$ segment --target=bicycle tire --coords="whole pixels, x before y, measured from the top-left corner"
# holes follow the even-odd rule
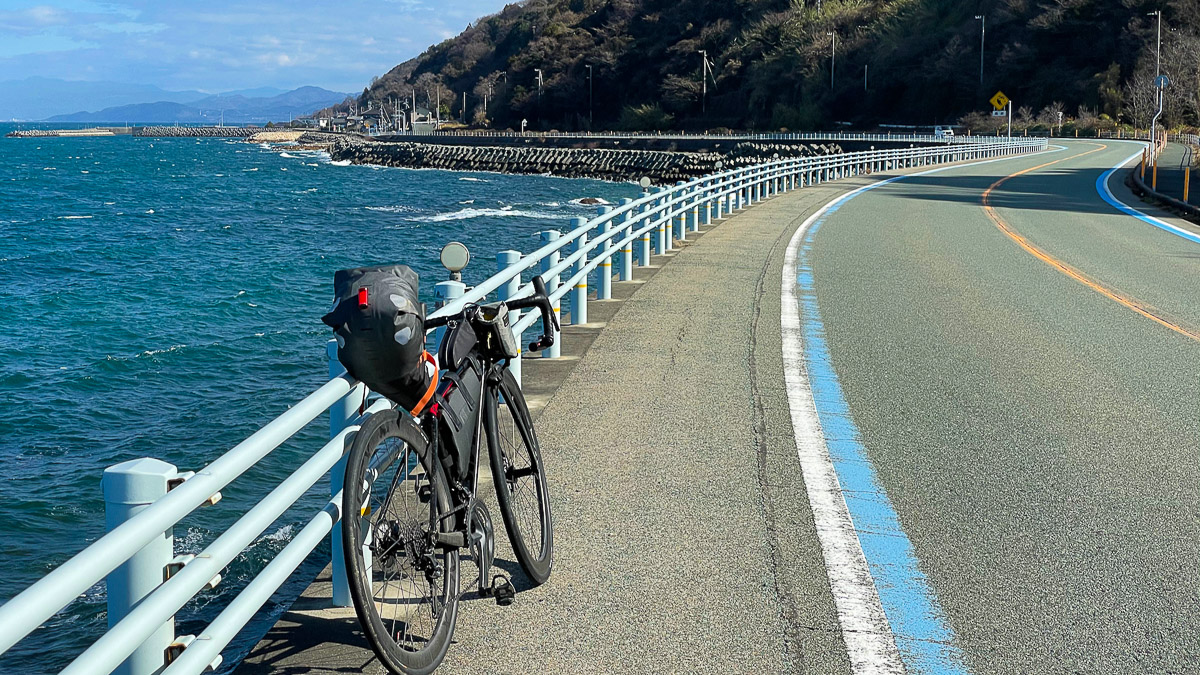
[[[500,509],[513,550],[521,567],[535,584],[542,584],[549,578],[553,560],[553,528],[545,469],[539,446],[525,399],[515,379],[507,369],[503,369],[498,381],[488,387],[484,407],[484,423],[491,467]]]
[[[449,488],[435,458],[429,457],[427,440],[412,418],[393,409],[371,415],[356,434],[347,458],[343,495],[342,538],[351,597],[365,637],[381,662],[390,672],[402,675],[428,675],[441,663],[451,642],[457,615],[460,579],[459,549],[433,547],[429,534],[434,531],[449,532],[454,528]],[[359,545],[368,533],[372,536],[368,546]],[[370,550],[371,560],[366,559],[364,547]]]

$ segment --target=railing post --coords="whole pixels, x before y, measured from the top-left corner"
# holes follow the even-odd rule
[[[340,519],[331,529],[332,601],[334,607],[348,607],[352,605],[345,565],[345,560]],[[330,407],[330,439],[338,434],[357,417],[359,408],[365,399],[366,386],[360,383]],[[330,470],[330,496],[335,496],[343,490],[345,469],[347,456],[344,454]],[[329,379],[341,376],[346,370],[337,357],[338,344],[336,340],[326,342]]]
[[[703,225],[707,226],[712,224],[713,208],[713,203],[712,194],[714,179],[710,178],[703,182],[700,189],[700,193],[704,201],[704,206]]]
[[[645,267],[651,265],[651,249],[652,231],[648,229],[641,234],[639,253],[639,265]],[[640,219],[637,226],[639,229],[644,228],[650,224],[650,216],[647,215]],[[651,208],[651,203],[647,203],[639,207],[641,214],[646,214]]]
[[[544,258],[541,263],[541,271],[548,294],[552,294],[558,289],[560,278],[557,274],[546,278],[546,272],[558,265],[560,258],[559,252],[555,251]],[[561,354],[561,338],[560,331],[553,331],[554,344],[542,352],[544,358],[558,358]],[[561,233],[554,230],[540,232],[541,240],[543,245],[556,241],[561,237]],[[557,314],[561,314],[561,300],[554,300],[552,304],[553,311]]]
[[[626,242],[622,248],[622,260],[619,277],[621,281],[631,281],[633,278],[633,243],[631,240]],[[632,221],[633,216],[632,209],[625,211],[622,217],[622,232],[620,236],[621,240],[626,240],[630,238],[633,232]],[[620,201],[620,206],[626,206],[632,203],[633,199],[625,198]]]
[[[101,483],[105,507],[106,530],[111,531],[145,509],[168,492],[168,482],[178,476],[178,470],[175,466],[157,459],[143,458],[120,463],[104,470]],[[108,624],[110,628],[120,621],[143,599],[164,582],[165,570],[174,556],[172,529],[157,536],[106,577]],[[174,620],[170,619],[157,628],[113,673],[117,675],[149,675],[159,672],[164,665],[166,648],[174,641]]]
[[[655,254],[660,255],[664,254],[667,250],[668,243],[667,238],[666,229],[669,218],[664,212],[663,206],[664,202],[664,198],[662,194],[666,188],[660,187],[655,189],[655,194],[659,196],[653,203],[657,211],[655,215],[655,220],[658,221]]]
[[[523,334],[515,334],[518,350],[518,357],[509,360],[508,369],[515,379],[519,386],[522,381],[522,354],[524,346]],[[503,302],[511,299],[520,292],[521,282],[520,275],[516,273],[514,277],[497,289],[497,298]],[[500,273],[519,262],[521,258],[521,252],[514,250],[506,250],[497,253],[497,272]],[[515,326],[521,315],[519,310],[511,311],[509,319],[510,326]]]
[[[697,232],[700,227],[700,201],[701,197],[704,193],[704,185],[702,182],[700,185],[694,186],[690,192],[690,199],[692,218],[692,223],[691,232]]]
[[[465,294],[466,286],[461,281],[447,280],[449,281],[438,282],[435,286],[435,293],[436,307],[443,307],[460,298]],[[444,334],[447,328],[442,326],[435,331],[435,344],[440,346]]]
[[[575,325],[581,325],[587,323],[588,280],[586,274],[577,280],[571,292],[572,301],[571,308],[571,322]],[[572,253],[579,253],[586,245],[588,240],[586,233],[579,235],[572,243]],[[584,253],[576,261],[573,268],[572,276],[579,276],[584,270],[587,263],[587,257]],[[571,223],[571,229],[575,230],[586,225],[587,220],[583,218],[572,218]]]
[[[597,300],[611,300],[612,269],[612,254],[604,254],[603,259],[597,267],[599,279],[598,278]],[[611,218],[602,223],[601,228],[602,234],[608,235],[612,229],[612,222]],[[598,208],[598,213],[602,216],[609,213],[613,210],[611,206],[603,206]],[[607,250],[612,248],[613,239],[609,238],[604,240],[601,250]]]
[[[727,197],[724,193],[727,187],[720,185],[725,181],[719,177],[716,180],[715,215],[715,220],[721,220],[723,216],[723,212],[725,201]]]
[[[675,239],[682,241],[686,241],[686,232],[687,228],[686,223],[689,199],[689,194],[680,188],[686,183],[679,180],[676,184],[676,195],[679,200],[678,206],[677,223],[673,228],[676,232]]]

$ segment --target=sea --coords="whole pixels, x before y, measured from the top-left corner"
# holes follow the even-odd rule
[[[321,152],[233,139],[99,137],[0,139],[0,603],[15,595],[105,533],[100,478],[106,466],[141,457],[159,458],[187,471],[202,468],[328,380],[324,349],[331,332],[319,321],[331,302],[334,271],[376,264],[405,263],[420,273],[422,294],[431,304],[434,284],[449,275],[438,263],[439,249],[450,240],[464,242],[473,254],[463,280],[475,284],[495,272],[497,250],[535,250],[542,230],[567,230],[570,219],[595,213],[582,197],[613,202],[639,194],[636,185],[574,179],[340,165]],[[224,490],[221,503],[198,511],[174,527],[176,553],[197,553],[323,444],[329,427],[323,416]],[[107,627],[105,584],[101,581],[0,658],[0,673],[57,673]],[[176,634],[197,634],[329,499],[328,481],[321,481],[228,566],[217,589],[201,593],[177,615]],[[226,650],[224,672],[237,663],[330,558],[326,541]],[[0,137],[16,127],[0,124]]]

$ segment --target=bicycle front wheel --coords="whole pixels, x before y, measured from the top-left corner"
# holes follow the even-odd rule
[[[553,548],[553,531],[545,470],[536,436],[525,400],[519,386],[509,371],[504,369],[498,383],[487,388],[484,405],[486,435],[493,478],[497,490],[499,506],[513,550],[522,568],[535,584],[545,583],[551,572]]]
[[[437,545],[436,534],[453,531],[449,488],[414,421],[395,409],[372,414],[357,433],[347,459],[343,494],[342,527],[344,552],[351,594],[363,632],[381,662],[390,672],[406,675],[425,675],[437,668],[449,647],[456,619],[459,588],[459,549]]]

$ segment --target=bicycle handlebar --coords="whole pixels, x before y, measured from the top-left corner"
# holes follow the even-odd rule
[[[536,276],[531,280],[534,287],[534,294],[528,297],[499,303],[506,305],[509,309],[516,310],[531,308],[537,308],[541,312],[543,323],[543,334],[528,346],[531,351],[540,351],[554,344],[554,333],[561,330],[560,323],[546,292],[546,288],[544,282],[540,276]],[[458,314],[426,319],[423,326],[427,329],[437,328],[447,325],[449,321],[461,318],[467,309]]]

